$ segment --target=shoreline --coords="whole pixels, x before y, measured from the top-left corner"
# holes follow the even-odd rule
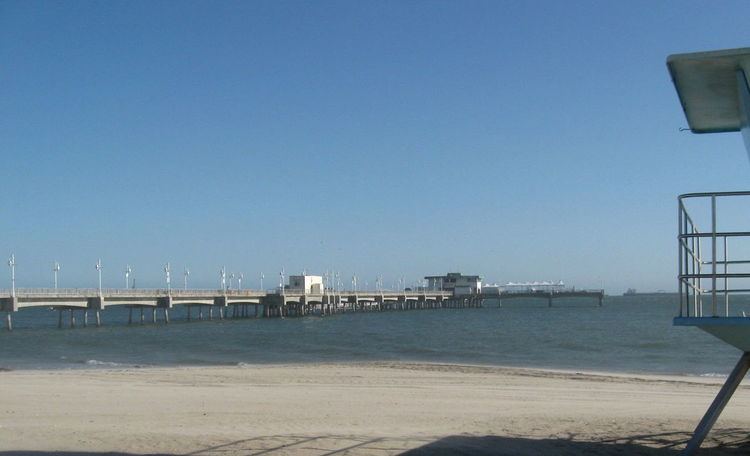
[[[41,456],[66,451],[97,455],[112,451],[128,454],[187,454],[235,456],[257,453],[303,455],[344,451],[348,454],[429,454],[436,453],[549,455],[560,454],[668,454],[686,440],[718,390],[721,379],[713,378],[637,375],[435,363],[371,362],[233,366],[229,367],[169,367],[1,371],[5,396],[0,411],[0,456],[35,450]],[[748,443],[746,429],[750,428],[750,390],[742,386],[705,444],[710,447],[725,445],[710,454],[736,454],[736,445]],[[511,450],[498,453],[498,446]]]
[[[128,364],[96,360],[87,360],[64,367],[14,368],[0,366],[0,376],[8,372],[27,373],[78,372],[82,371],[105,372],[142,371],[211,369],[254,368],[277,367],[287,368],[328,366],[375,367],[383,367],[398,368],[402,366],[419,369],[436,368],[474,369],[500,373],[534,376],[552,375],[606,378],[617,378],[650,381],[667,381],[722,385],[728,374],[659,373],[624,371],[611,371],[596,369],[575,369],[523,366],[421,361],[410,360],[348,361],[330,361],[250,363],[242,362],[222,364],[207,364],[203,365],[193,364],[174,365]]]

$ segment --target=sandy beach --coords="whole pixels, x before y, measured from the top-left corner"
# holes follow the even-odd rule
[[[593,454],[601,455],[630,454],[656,455],[676,454],[719,388],[722,379],[564,372],[523,369],[404,363],[370,363],[181,368],[149,368],[25,371],[2,371],[2,407],[0,411],[0,454],[103,453],[209,455],[299,455],[484,454],[517,455]],[[748,450],[747,432],[750,428],[750,388],[741,387],[717,424],[705,446],[711,448],[703,454],[745,454]]]

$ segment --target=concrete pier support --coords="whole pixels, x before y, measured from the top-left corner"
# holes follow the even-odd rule
[[[145,322],[144,315],[144,309],[142,306],[139,308],[140,312],[140,323],[142,326]]]
[[[96,311],[95,309],[96,326],[99,327],[101,326],[101,322],[100,311],[97,309]]]
[[[191,321],[192,318],[191,311],[192,306],[191,305],[187,305],[187,321]]]
[[[59,309],[58,328],[60,328],[60,330],[63,326],[63,310],[61,309]]]
[[[83,326],[86,327],[88,326],[88,312],[89,311],[85,310],[83,312]]]
[[[8,312],[6,315],[6,327],[8,331],[12,331],[12,321],[11,312]]]
[[[70,309],[70,326],[71,328],[75,327],[76,322],[75,317],[75,315],[73,309]]]
[[[169,310],[168,308],[164,308],[164,318],[165,324],[169,324]]]
[[[157,310],[156,308],[152,308],[152,323],[155,324],[157,323]]]

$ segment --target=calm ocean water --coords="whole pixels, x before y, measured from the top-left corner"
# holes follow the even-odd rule
[[[23,310],[14,315],[15,332],[0,331],[0,368],[85,368],[124,366],[235,365],[242,363],[297,363],[327,361],[361,361],[396,360],[647,373],[722,375],[728,373],[741,353],[695,328],[672,327],[672,318],[677,310],[676,297],[656,297],[607,297],[601,309],[591,300],[572,299],[556,301],[554,308],[547,308],[546,301],[532,300],[505,301],[501,308],[492,303],[481,309],[416,311],[337,315],[330,317],[184,322],[184,315],[174,311],[170,325],[127,325],[127,310],[114,308],[102,313],[105,326],[57,330],[57,313],[46,309]]]

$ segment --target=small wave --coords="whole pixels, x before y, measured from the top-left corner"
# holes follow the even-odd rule
[[[708,373],[704,373],[699,375],[700,377],[715,378],[726,378],[727,376],[726,374],[716,373],[710,372]]]
[[[88,365],[86,366],[107,367],[119,367],[124,365],[119,363],[113,362],[101,361],[99,360],[91,359],[83,362],[83,364]]]

